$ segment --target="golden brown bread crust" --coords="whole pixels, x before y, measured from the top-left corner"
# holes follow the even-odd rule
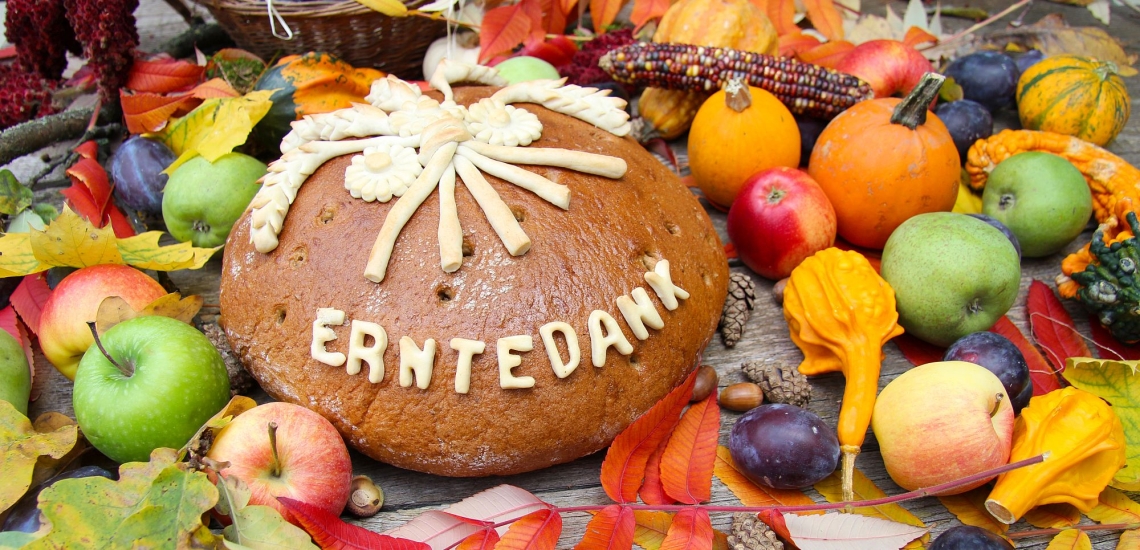
[[[571,188],[569,211],[562,210],[489,174],[487,178],[515,213],[534,246],[523,256],[511,257],[461,182],[455,195],[465,240],[474,247],[455,274],[440,269],[437,239],[438,193],[433,193],[400,233],[385,279],[379,285],[364,278],[363,270],[375,238],[392,204],[353,199],[342,185],[349,156],[329,161],[304,183],[285,221],[278,248],[267,255],[256,252],[250,242],[249,211],[236,224],[226,247],[221,286],[222,323],[233,347],[251,373],[272,397],[310,407],[328,418],[354,447],[371,457],[404,468],[448,476],[508,475],[569,461],[604,448],[624,428],[679,383],[697,364],[699,355],[715,331],[729,279],[725,254],[705,211],[680,180],[631,139],[617,137],[581,121],[529,104],[515,105],[538,115],[544,127],[542,138],[530,147],[564,147],[621,157],[630,165],[625,177],[617,181],[555,168],[525,167]],[[346,354],[350,322],[355,319],[381,324],[388,336],[383,382],[369,384],[367,368],[355,376],[310,358],[310,345],[317,308],[344,309],[347,319],[327,349]],[[582,362],[565,380],[555,377],[537,329],[552,320],[568,322],[577,332]],[[428,390],[399,386],[399,338],[409,335],[421,348],[429,337],[438,342],[434,370]],[[610,348],[603,368],[591,365],[587,318],[594,309],[606,311],[618,321],[635,351],[627,357]],[[645,288],[665,323],[644,341],[636,340],[613,301],[639,287]],[[495,343],[499,338],[526,334],[534,338],[534,351],[518,353],[523,362],[512,373],[537,379],[531,389],[500,389]],[[692,294],[675,311],[667,311],[643,277],[659,259],[669,260],[673,283]],[[448,344],[453,337],[484,341],[488,348],[474,359],[469,394],[458,394],[454,388],[457,354]],[[486,88],[458,88],[456,100],[466,105],[494,91]]]

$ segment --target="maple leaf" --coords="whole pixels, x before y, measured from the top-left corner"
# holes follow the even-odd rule
[[[1090,538],[1084,531],[1076,529],[1064,529],[1053,538],[1045,550],[1092,550],[1092,545]]]
[[[1058,298],[1046,284],[1038,280],[1033,280],[1029,287],[1027,301],[1028,320],[1035,339],[1054,368],[1055,372],[1062,373],[1065,366],[1065,360],[1070,357],[1090,357],[1091,354],[1081,335],[1073,327],[1073,321]]]
[[[174,120],[155,136],[179,156],[163,173],[170,174],[181,164],[198,155],[211,162],[224,155],[232,152],[234,148],[245,143],[252,128],[265,116],[272,104],[270,97],[274,90],[262,90],[248,93],[241,97],[208,99],[185,116]]]
[[[278,501],[285,507],[294,522],[300,525],[322,549],[341,550],[381,550],[431,550],[427,544],[380,534],[345,522],[335,515],[313,505],[286,497],[278,497]]]
[[[531,19],[520,4],[512,4],[497,7],[486,12],[481,23],[479,33],[481,45],[479,59],[479,63],[485,63],[497,55],[508,52],[522,43],[531,30]]]
[[[815,504],[813,500],[801,491],[764,488],[751,482],[740,470],[733,461],[729,449],[724,446],[718,446],[714,466],[714,475],[746,506],[773,506],[780,505],[791,506],[808,505]]]
[[[226,541],[253,548],[272,548],[280,550],[318,550],[305,531],[287,521],[273,507],[261,505],[249,505],[251,494],[250,488],[241,479],[234,476],[219,476],[218,489],[220,496],[218,507],[221,513],[230,519],[230,524],[223,531]]]
[[[633,510],[625,506],[617,505],[611,505],[604,508],[593,516],[586,527],[586,532],[582,540],[575,546],[575,550],[605,550],[630,548],[634,541],[636,522]]]
[[[99,229],[66,207],[63,212],[42,231],[33,230],[29,233],[8,233],[0,236],[0,276],[5,277],[35,274],[55,266],[82,267],[103,264],[128,264],[138,268],[165,271],[201,268],[220,247],[211,249],[197,248],[188,242],[162,247],[157,243],[163,233],[154,231],[123,239],[117,238],[110,227]]]
[[[110,296],[100,302],[96,316],[96,331],[101,334],[112,327],[121,322],[141,316],[160,316],[173,318],[189,324],[202,306],[205,300],[200,296],[194,295],[183,298],[180,293],[174,292],[163,296],[155,300],[140,310],[136,310],[124,299],[118,296]]]
[[[940,496],[938,498],[941,503],[964,524],[982,528],[1004,537],[1008,531],[1009,525],[998,521],[985,509],[985,502],[990,489],[986,486],[982,486],[960,494]]]
[[[67,547],[75,541],[84,540],[89,547],[108,548],[163,548],[184,547],[214,539],[202,522],[203,514],[215,506],[219,493],[204,473],[190,469],[186,464],[177,461],[177,450],[160,448],[153,451],[148,462],[128,463],[120,466],[118,481],[97,476],[58,481],[40,493],[39,502],[40,511],[52,527],[48,534],[25,547],[30,550]]]
[[[30,420],[22,414],[9,402],[0,399],[0,472],[4,472],[0,479],[0,512],[7,510],[25,494],[31,485],[34,469],[38,458],[45,455],[54,458],[60,458],[66,454],[75,446],[78,436],[77,426],[73,424],[65,425],[46,432],[37,431]]]
[[[1113,478],[1113,486],[1128,490],[1140,490],[1140,431],[1133,427],[1140,425],[1140,394],[1135,389],[1140,380],[1136,373],[1139,362],[1133,361],[1120,361],[1086,358],[1069,358],[1063,376],[1069,383],[1078,388],[1094,394],[1110,403],[1114,412],[1128,429],[1124,430],[1126,446],[1126,466],[1119,470]]]
[[[661,477],[663,488],[668,496],[682,503],[695,504],[709,500],[711,496],[711,481],[714,467],[720,420],[720,409],[716,399],[716,388],[703,400],[689,407],[674,430],[661,459]]]
[[[164,93],[173,92],[190,88],[202,80],[206,68],[189,62],[166,57],[148,60],[137,59],[133,62],[124,87],[135,92]]]

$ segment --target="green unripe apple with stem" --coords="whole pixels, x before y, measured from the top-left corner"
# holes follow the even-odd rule
[[[236,221],[242,214],[260,187],[257,182],[266,172],[266,165],[254,158],[240,153],[228,153],[211,163],[201,156],[194,157],[177,168],[170,177],[163,192],[162,209],[163,219],[170,234],[181,242],[191,241],[194,246],[209,248],[223,245]]]
[[[26,356],[20,343],[10,334],[4,330],[0,330],[0,400],[8,401],[20,412],[27,417],[31,386],[31,372]]]
[[[174,319],[158,316],[143,316],[121,322],[99,336],[80,361],[74,382],[73,405],[78,425],[92,446],[113,460],[120,462],[146,461],[153,450],[160,447],[182,448],[203,424],[226,405],[230,398],[230,383],[223,359],[205,335],[190,325]]]
[[[947,212],[933,212],[912,217],[899,226],[890,236],[882,252],[881,275],[895,291],[899,322],[907,332],[927,342],[945,347],[967,334],[988,329],[1009,310],[1018,295],[1021,271],[1019,258],[1010,240],[998,229],[982,220],[963,214]]]
[[[1049,153],[1032,151],[1016,154],[998,164],[989,175],[983,195],[983,213],[1001,222],[1016,235],[1025,257],[1042,257],[1058,252],[1079,235],[1086,226],[1093,211],[1091,192],[1086,181],[1078,169],[1062,157]]]

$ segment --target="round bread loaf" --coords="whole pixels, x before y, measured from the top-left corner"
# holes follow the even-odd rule
[[[599,450],[685,378],[698,364],[700,354],[716,330],[729,277],[724,251],[705,211],[679,179],[630,138],[621,138],[585,122],[536,105],[516,104],[542,121],[542,136],[529,147],[560,147],[619,157],[629,165],[624,177],[613,179],[545,166],[522,166],[570,189],[570,203],[565,210],[497,177],[484,174],[534,244],[527,253],[512,257],[460,177],[454,195],[463,235],[462,267],[450,274],[440,269],[440,192],[434,190],[400,232],[382,282],[364,277],[365,264],[386,216],[398,201],[370,202],[353,198],[344,186],[350,154],[327,161],[301,187],[280,232],[277,249],[261,254],[251,243],[250,211],[236,223],[226,247],[221,284],[221,322],[233,348],[264,389],[275,398],[309,407],[329,419],[355,448],[372,458],[408,469],[448,476],[476,476],[519,473],[565,462]],[[383,373],[366,361],[359,372],[317,361],[318,351],[353,356],[352,328],[369,328],[368,322],[382,327]],[[630,297],[650,302],[664,325],[639,340],[617,302]],[[491,94],[493,87],[456,88],[456,102],[465,106]],[[457,374],[465,356],[470,359],[470,387],[457,389]],[[645,277],[656,270],[672,279],[662,295]],[[563,378],[555,370],[573,363],[572,340],[581,361]],[[344,313],[343,324],[330,323],[326,307]],[[374,336],[360,337],[355,347],[362,349],[378,344]],[[599,347],[605,363],[595,367],[593,356]],[[336,339],[313,337],[328,327]],[[555,343],[557,359],[550,357],[547,341]]]

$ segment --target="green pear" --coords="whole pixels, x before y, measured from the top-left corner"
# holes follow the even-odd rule
[[[0,329],[0,400],[8,401],[22,414],[27,415],[31,388],[31,371],[21,344],[11,335],[7,331]]]
[[[907,332],[925,341],[944,347],[969,333],[986,330],[1008,311],[1018,295],[1021,271],[1018,255],[1010,240],[997,228],[979,219],[962,214],[947,212],[936,212],[914,216],[903,223],[891,234],[882,252],[881,275],[895,291],[899,322]]]
[[[983,195],[982,212],[1001,222],[1016,235],[1025,257],[1044,257],[1058,252],[1079,235],[1086,226],[1093,211],[1091,191],[1080,171],[1067,160],[1054,154],[1034,151],[1016,154],[998,164],[989,175]]]

